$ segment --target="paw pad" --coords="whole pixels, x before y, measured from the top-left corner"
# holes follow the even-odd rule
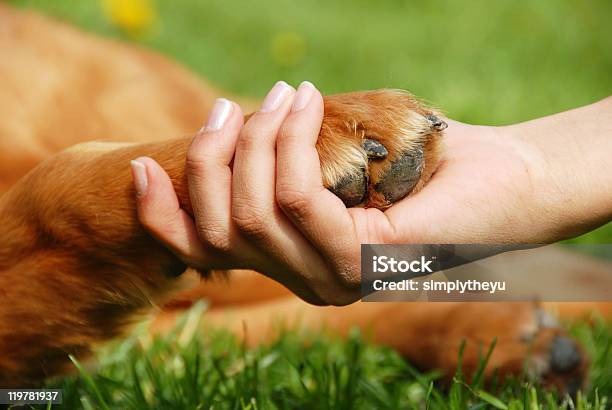
[[[342,200],[346,207],[353,207],[361,204],[364,200],[367,190],[368,180],[366,170],[362,169],[360,173],[348,175],[344,177],[334,186],[329,189]]]
[[[412,191],[420,179],[422,173],[424,161],[424,156],[423,149],[420,148],[403,154],[399,159],[392,163],[387,172],[375,186],[375,190],[383,194],[385,198],[389,203],[393,203],[403,198]]]

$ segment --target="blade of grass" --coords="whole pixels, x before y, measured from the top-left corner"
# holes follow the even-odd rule
[[[100,407],[105,410],[110,410],[110,409],[98,387],[95,382],[91,376],[81,365],[78,361],[73,355],[69,355],[69,358],[74,365],[75,365],[86,384],[94,393]]]

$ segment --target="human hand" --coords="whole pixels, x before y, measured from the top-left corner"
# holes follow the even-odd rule
[[[259,271],[278,281],[307,301],[317,304],[347,304],[359,298],[359,243],[367,240],[355,226],[350,213],[340,199],[323,187],[318,154],[315,147],[323,115],[323,101],[319,91],[307,82],[297,91],[283,83],[277,83],[260,108],[244,125],[239,105],[225,100],[218,100],[207,125],[196,135],[189,150],[186,170],[189,184],[193,218],[180,207],[169,178],[163,169],[151,158],[138,158],[136,166],[146,168],[148,184],[145,195],[137,198],[140,220],[149,231],[190,266],[203,270],[237,268],[247,268]]]

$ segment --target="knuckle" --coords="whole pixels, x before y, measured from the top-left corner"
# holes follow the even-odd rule
[[[295,133],[291,127],[284,125],[279,132],[279,138],[278,136],[279,143],[286,147],[290,147],[294,149],[301,149],[303,142],[303,138],[298,137],[298,134]]]
[[[341,258],[335,262],[335,276],[339,285],[343,290],[350,291],[360,290],[361,282],[360,257],[358,252],[357,254],[350,257],[351,259]]]
[[[232,214],[232,221],[238,230],[243,234],[250,237],[262,238],[266,236],[266,223],[264,223],[265,218],[263,210],[261,208],[245,204],[243,205],[235,205]]]
[[[241,134],[237,142],[236,149],[237,151],[241,151],[247,153],[254,152],[261,148],[262,143],[266,139],[264,133],[260,130],[253,129],[250,127],[249,129],[245,129]]]
[[[187,155],[185,165],[187,173],[193,175],[200,176],[205,174],[207,163],[206,158],[200,155],[193,153],[192,154],[190,150]]]
[[[348,270],[344,269],[336,271],[333,277],[321,280],[317,280],[310,283],[310,287],[314,290],[316,294],[325,304],[335,306],[343,306],[354,302],[360,299],[361,295],[361,288],[360,273],[358,268]]]
[[[229,236],[227,232],[223,229],[218,227],[212,226],[205,226],[197,224],[197,230],[198,238],[202,241],[204,245],[218,252],[227,253],[231,251],[231,244],[229,240]]]
[[[359,272],[353,269],[347,271],[341,272],[338,277],[340,283],[344,288],[352,290],[360,287],[361,283],[361,276]]]
[[[186,170],[192,172],[201,173],[204,169],[208,168],[218,162],[218,157],[217,153],[221,150],[221,143],[215,141],[215,139],[207,139],[205,138],[198,141],[197,143],[193,142],[187,150],[186,159]]]
[[[308,215],[311,204],[309,197],[304,192],[292,190],[279,190],[277,193],[277,202],[280,208],[285,212],[298,217],[305,217]]]
[[[250,151],[254,149],[256,145],[255,142],[258,138],[256,132],[252,131],[246,132],[241,134],[237,142],[237,150]]]
[[[279,132],[279,137],[286,138],[294,138],[298,136],[303,129],[303,125],[297,122],[295,117],[291,116],[284,121],[280,127]]]

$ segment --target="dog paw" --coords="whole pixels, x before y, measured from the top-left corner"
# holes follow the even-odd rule
[[[584,387],[589,366],[589,360],[579,343],[569,336],[566,331],[557,325],[549,325],[539,321],[537,330],[531,340],[527,340],[529,350],[525,368],[528,376],[535,380],[539,380],[546,386],[554,388],[561,393],[568,394],[574,397],[580,388]],[[538,318],[543,314],[548,316],[544,311],[536,310]]]
[[[455,324],[446,336],[448,342],[453,344],[454,348],[449,345],[440,356],[442,368],[451,369],[457,365],[457,347],[465,340],[462,369],[468,377],[475,372],[488,347],[496,339],[496,343],[484,374],[490,379],[495,373],[503,378],[512,377],[524,377],[565,394],[575,395],[585,383],[589,362],[581,346],[566,333],[551,316],[531,303],[477,304],[461,304],[449,319]],[[469,321],[465,319],[467,313]]]
[[[343,200],[347,207],[358,206],[384,208],[412,193],[417,192],[429,179],[439,164],[443,131],[447,126],[434,111],[427,108],[406,92],[395,90],[379,90],[326,96],[324,118],[317,145],[317,149],[320,157],[323,182],[325,186]]]

